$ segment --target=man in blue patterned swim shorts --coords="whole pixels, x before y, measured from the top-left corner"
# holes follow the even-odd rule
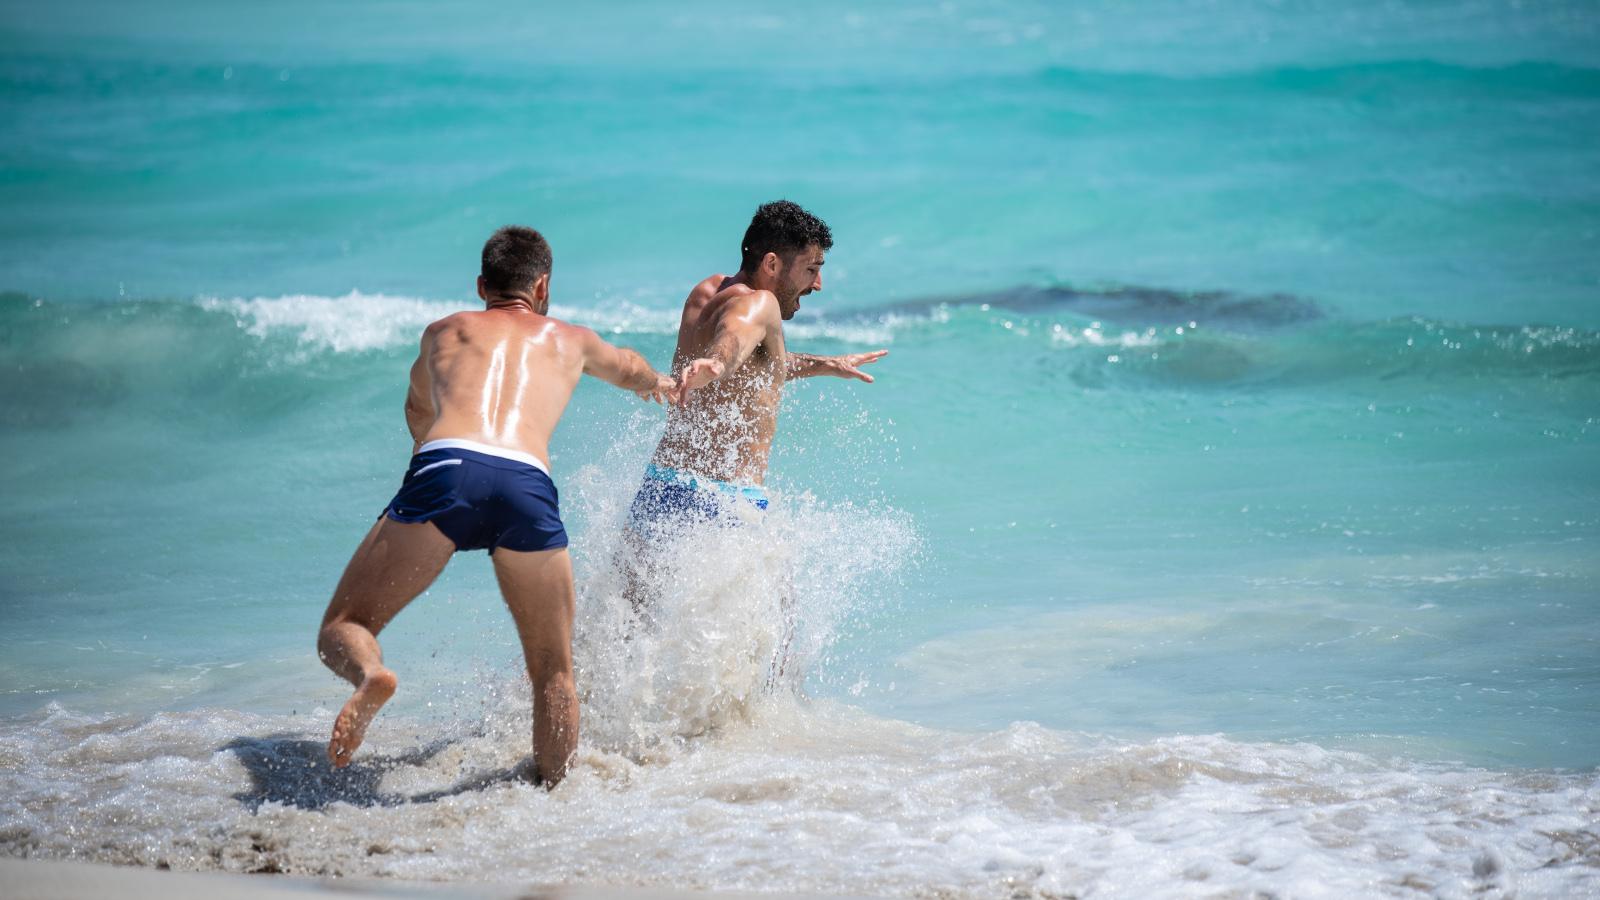
[[[714,274],[696,285],[685,301],[673,365],[685,395],[669,412],[668,423],[629,512],[630,549],[636,563],[644,563],[652,545],[667,540],[683,524],[719,519],[734,522],[768,509],[768,497],[763,487],[784,383],[789,379],[825,375],[873,381],[861,368],[887,355],[887,350],[828,357],[792,352],[786,348],[783,324],[798,312],[801,298],[822,289],[821,270],[832,240],[828,225],[790,201],[777,201],[758,208],[741,244],[741,267],[735,275]],[[628,596],[639,609],[648,605],[638,571],[631,568]]]

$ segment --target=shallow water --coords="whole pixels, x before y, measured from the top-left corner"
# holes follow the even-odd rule
[[[754,11],[633,5],[600,30],[581,12],[350,5],[265,17],[250,10],[67,3],[0,16],[0,450],[8,514],[0,547],[0,852],[191,868],[944,896],[1578,896],[1599,893],[1600,728],[1600,252],[1600,20],[1588,4],[1000,4],[815,8],[806,32]],[[477,247],[506,220],[538,225],[554,243],[556,311],[666,364],[684,290],[724,268],[754,204],[781,196],[803,202],[835,229],[824,285],[787,328],[792,347],[824,353],[890,347],[873,386],[817,379],[788,387],[772,469],[773,514],[746,527],[695,534],[666,565],[651,628],[631,624],[615,564],[620,523],[663,419],[603,385],[581,386],[552,450],[581,585],[577,651],[585,732],[572,778],[548,795],[513,778],[529,747],[518,647],[482,555],[466,555],[383,635],[403,686],[347,774],[316,762],[346,688],[315,662],[313,630],[341,565],[397,485],[404,464],[403,379],[423,325],[470,302]],[[706,20],[743,37],[796,37],[794,63],[752,68],[705,50]],[[793,654],[775,693],[766,686],[786,639]]]
[[[524,694],[493,710],[483,722],[437,732],[386,719],[358,763],[336,774],[322,764],[323,743],[302,736],[331,724],[331,711],[283,718],[219,710],[128,718],[78,716],[53,707],[18,722],[11,734],[13,786],[4,802],[6,852],[193,869],[454,880],[645,884],[806,892],[1137,897],[1266,891],[1293,895],[1576,896],[1592,890],[1597,849],[1590,830],[1600,798],[1592,777],[1430,766],[1291,743],[1240,743],[1217,736],[1177,736],[1136,743],[1055,732],[1025,722],[982,735],[933,731],[830,703],[803,705],[779,699],[707,739],[660,747],[646,760],[587,744],[569,780],[551,794],[516,779],[529,719],[518,704]]]

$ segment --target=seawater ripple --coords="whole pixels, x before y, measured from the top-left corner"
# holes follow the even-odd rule
[[[1600,332],[1542,323],[1473,324],[1413,316],[1357,322],[1336,316],[1264,313],[1241,323],[1238,303],[1129,306],[1125,292],[1086,310],[1083,303],[1005,303],[1014,293],[974,302],[899,304],[891,310],[804,314],[788,326],[791,343],[830,351],[885,346],[940,353],[953,340],[962,352],[1020,354],[1038,359],[1045,379],[1063,377],[1082,389],[1309,389],[1321,386],[1432,385],[1467,393],[1515,382],[1546,382],[1556,389],[1592,395],[1600,378]],[[244,410],[275,408],[288,398],[331,388],[340,377],[378,377],[385,359],[409,353],[427,322],[472,306],[464,302],[354,293],[338,297],[305,296],[70,304],[14,297],[0,304],[0,357],[10,372],[0,388],[0,419],[21,425],[61,423],[86,410],[181,402]],[[595,329],[617,343],[635,343],[658,358],[670,348],[677,313],[628,301],[602,301],[590,304],[555,304],[551,313]]]
[[[1052,346],[1172,349],[1206,340],[1264,345],[1278,340],[1297,354],[1317,344],[1323,357],[1345,356],[1356,370],[1387,355],[1412,370],[1418,361],[1435,361],[1440,368],[1587,378],[1600,362],[1600,331],[1543,323],[1463,323],[1412,315],[1361,322],[1328,315],[1304,299],[1281,296],[1253,298],[1218,293],[1121,288],[1092,291],[1014,290],[956,300],[903,301],[883,310],[854,309],[831,313],[804,312],[785,329],[795,338],[864,345],[928,338],[946,332],[1034,337]],[[303,362],[309,353],[356,354],[410,347],[428,323],[453,312],[477,308],[477,303],[353,292],[339,297],[304,295],[246,298],[203,298],[196,301],[129,301],[101,304],[59,303],[12,294],[0,302],[0,349],[18,360],[52,356],[88,359],[95,354],[72,348],[87,344],[112,360],[133,360],[146,353],[235,330],[288,353],[285,358]],[[550,314],[594,329],[612,338],[675,335],[678,311],[633,302],[603,300],[588,304],[552,303]]]

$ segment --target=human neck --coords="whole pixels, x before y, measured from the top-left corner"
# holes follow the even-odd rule
[[[530,294],[519,292],[504,292],[506,293],[491,294],[485,297],[486,309],[490,310],[523,311],[544,314],[548,308],[548,301],[539,302]]]
[[[765,290],[775,293],[776,281],[768,281],[760,270],[753,274],[748,273],[742,269],[723,286],[734,284],[742,284],[754,290]]]

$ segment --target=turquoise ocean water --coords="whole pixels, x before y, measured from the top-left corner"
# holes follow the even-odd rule
[[[1581,896],[1600,886],[1600,14],[1588,3],[1007,2],[757,9],[696,3],[579,10],[488,4],[62,4],[0,11],[0,530],[0,853],[198,869],[950,896]],[[464,555],[382,638],[403,686],[350,772],[334,775],[314,763],[346,688],[316,662],[313,631],[342,565],[403,474],[403,381],[424,324],[472,302],[479,246],[502,223],[534,224],[553,243],[555,311],[668,364],[680,299],[699,277],[737,267],[737,241],[756,204],[785,196],[833,226],[824,287],[789,326],[791,347],[827,353],[889,347],[873,385],[818,379],[788,387],[771,474],[776,510],[760,527],[686,541],[661,635],[622,642],[612,552],[662,413],[601,384],[581,387],[552,449],[581,584],[578,645],[585,737],[573,777],[550,795],[505,777],[527,751],[527,697],[514,638],[482,555]],[[777,630],[774,585],[791,583],[801,606],[799,694],[760,690]]]

